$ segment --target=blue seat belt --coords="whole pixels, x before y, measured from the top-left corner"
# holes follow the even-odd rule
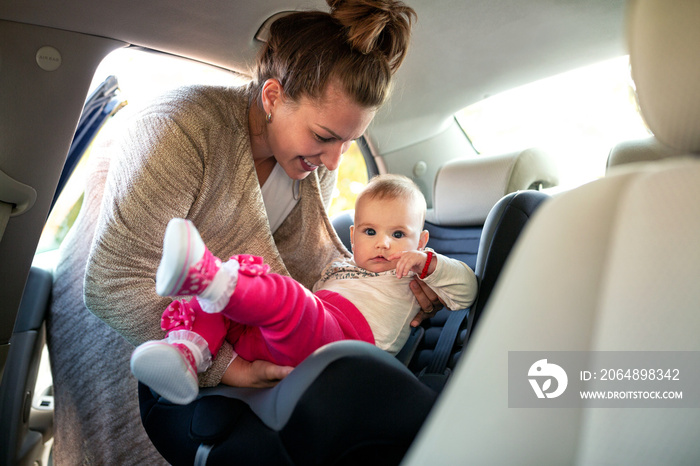
[[[437,391],[441,391],[450,375],[451,371],[447,366],[453,347],[461,327],[469,312],[469,308],[456,311],[450,312],[447,320],[442,330],[428,366],[418,375],[419,379],[427,385]]]

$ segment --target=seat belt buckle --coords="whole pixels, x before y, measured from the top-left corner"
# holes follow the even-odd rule
[[[452,372],[450,368],[446,368],[443,373],[431,373],[427,372],[427,367],[418,373],[418,379],[427,386],[437,392],[441,392],[448,380]]]

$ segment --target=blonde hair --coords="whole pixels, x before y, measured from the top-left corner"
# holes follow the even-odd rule
[[[252,96],[262,108],[261,93],[262,87],[267,79],[277,79],[281,84],[286,95],[296,102],[304,96],[314,99],[320,99],[330,80],[336,80],[344,91],[362,107],[376,108],[382,105],[389,93],[391,78],[404,60],[410,40],[411,27],[416,15],[414,10],[398,0],[327,0],[331,12],[312,11],[292,13],[277,20],[270,26],[270,37],[258,56],[252,87]]]
[[[356,199],[356,206],[363,198],[381,200],[385,199],[394,200],[396,199],[405,200],[414,204],[421,209],[422,218],[421,223],[424,222],[427,205],[424,195],[418,186],[409,178],[403,175],[391,174],[384,174],[373,177]]]

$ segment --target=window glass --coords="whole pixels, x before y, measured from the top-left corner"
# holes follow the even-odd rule
[[[348,150],[343,156],[342,161],[338,169],[338,182],[333,194],[333,199],[328,212],[331,217],[344,210],[353,209],[358,194],[368,182],[368,172],[365,160],[357,142],[353,142]]]
[[[188,84],[235,85],[244,84],[245,80],[239,75],[222,69],[167,55],[136,49],[126,48],[114,52],[105,58],[96,71],[89,94],[110,75],[117,76],[120,96],[131,106],[140,106],[148,100],[173,88]],[[57,200],[50,214],[39,242],[34,262],[35,266],[51,269],[55,262],[57,250],[75,220],[82,204],[86,166],[90,153],[90,147],[88,147]]]
[[[642,138],[650,134],[639,113],[629,71],[629,58],[625,56],[549,78],[499,94],[469,106],[458,113],[456,118],[479,152],[483,154],[499,154],[531,147],[540,147],[548,151],[558,162],[560,175],[560,188],[571,188],[603,176],[609,151],[618,142],[629,139]]]

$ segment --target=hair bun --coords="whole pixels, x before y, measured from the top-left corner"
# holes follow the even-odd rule
[[[347,40],[354,49],[364,54],[370,54],[376,51],[385,56],[392,72],[397,70],[405,57],[410,39],[411,26],[416,14],[414,10],[398,0],[327,0],[331,16],[343,25],[347,31]]]

